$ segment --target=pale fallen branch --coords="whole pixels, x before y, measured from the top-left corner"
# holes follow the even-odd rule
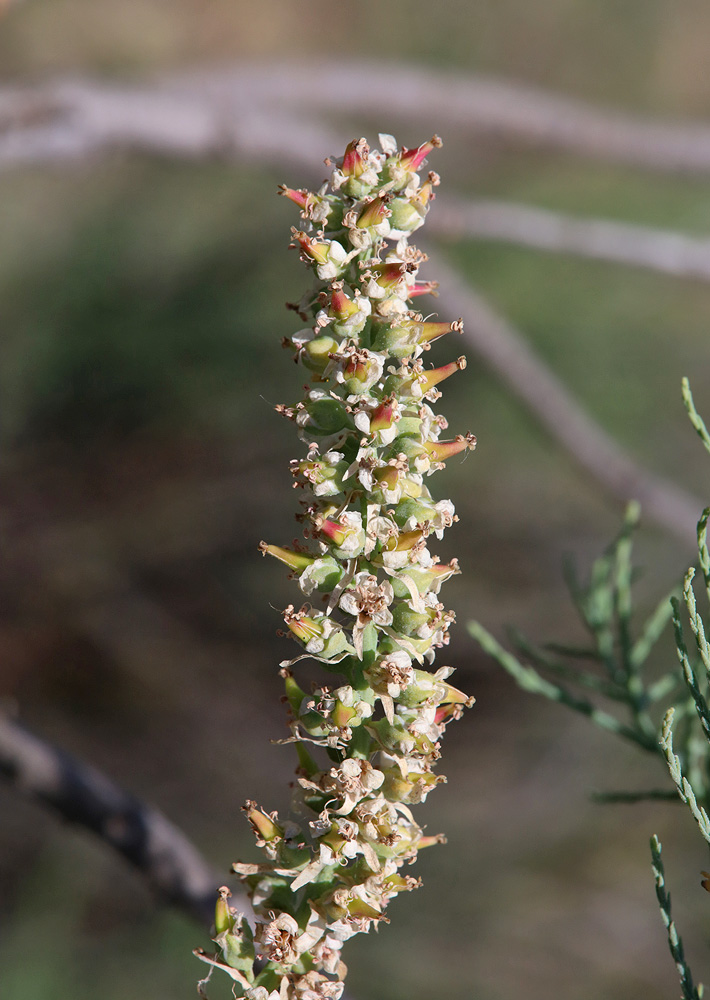
[[[441,130],[493,133],[514,140],[565,150],[580,155],[652,169],[699,173],[710,172],[710,124],[654,119],[597,107],[524,84],[471,75],[427,71],[404,66],[381,67],[359,62],[321,62],[317,66],[302,61],[262,63],[165,75],[153,84],[140,86],[114,85],[88,80],[50,80],[40,85],[0,87],[0,164],[58,161],[95,151],[109,143],[133,144],[154,150],[195,156],[236,147],[246,156],[254,139],[262,149],[266,143],[283,157],[316,141],[318,149],[325,134],[314,118],[324,112],[382,114],[383,98],[391,120],[435,121]],[[272,125],[276,116],[280,127],[275,133]]]
[[[32,163],[61,164],[105,153],[113,149],[135,150],[156,155],[201,159],[213,156],[236,156],[242,160],[287,162],[289,149],[299,150],[312,144],[326,155],[332,147],[333,135],[318,125],[279,109],[265,110],[261,104],[225,103],[203,94],[186,92],[163,84],[140,87],[85,81],[59,80],[32,87],[0,87],[0,168]]]
[[[489,77],[359,61],[299,60],[246,64],[227,69],[196,71],[170,77],[167,86],[194,95],[200,93],[219,99],[224,107],[264,106],[281,110],[289,107],[300,116],[322,111],[376,115],[381,120],[383,106],[391,118],[408,120],[419,124],[426,119],[436,123],[437,130],[490,132],[511,139],[564,150],[579,155],[653,169],[704,173],[710,170],[710,126],[701,122],[676,122],[599,107],[529,85]]]
[[[113,149],[129,149],[157,155],[197,159],[218,156],[250,161],[306,164],[301,150],[319,148],[323,156],[342,146],[343,139],[322,125],[269,103],[270,85],[263,96],[248,75],[240,84],[217,75],[179,85],[175,81],[144,88],[64,81],[33,89],[0,88],[0,166],[10,167],[26,163],[60,164],[92,157]],[[448,239],[468,237],[498,240],[555,252],[567,253],[656,270],[671,275],[710,280],[710,240],[655,228],[591,218],[587,219],[503,201],[447,198],[439,201],[431,219],[430,231]]]
[[[463,278],[437,256],[430,265],[440,284],[442,312],[449,317],[466,316],[464,336],[491,368],[529,408],[536,418],[565,449],[572,458],[620,501],[639,500],[645,516],[695,550],[697,545],[696,524],[704,506],[703,501],[640,466],[589,417],[558,379],[535,355],[515,328],[489,305]]]
[[[64,819],[90,830],[137,868],[160,897],[209,929],[213,920],[217,889],[225,880],[205,860],[189,839],[162,814],[119,787],[100,771],[41,739],[7,716],[0,713],[0,772],[20,791],[50,807]],[[239,898],[236,902],[240,909],[250,912],[248,902]]]
[[[556,253],[569,254],[657,271],[675,276],[710,280],[710,240],[658,228],[594,218],[582,218],[567,214],[503,201],[479,199],[469,200],[448,197],[438,199],[428,222],[430,232],[448,241],[466,238],[494,240]]]

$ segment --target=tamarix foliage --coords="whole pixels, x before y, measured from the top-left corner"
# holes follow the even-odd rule
[[[527,664],[506,649],[478,622],[469,622],[469,631],[523,689],[563,704],[586,716],[604,731],[627,740],[659,760],[665,778],[670,771],[672,787],[605,791],[595,796],[599,801],[625,803],[653,800],[686,803],[705,841],[710,844],[710,628],[699,612],[694,587],[695,567],[688,569],[681,588],[675,586],[639,628],[635,628],[632,586],[632,536],[641,515],[638,503],[630,503],[620,536],[593,565],[586,586],[571,573],[569,582],[574,604],[590,639],[586,646],[535,645],[515,631],[511,637]],[[702,1000],[703,985],[695,985],[671,911],[671,898],[666,886],[661,843],[655,835],[651,839],[652,863],[657,897],[671,952],[680,980],[682,1000]],[[648,659],[665,628],[672,620],[678,661],[657,677]],[[697,525],[698,567],[708,603],[710,599],[710,551],[708,539],[710,507],[704,508]],[[706,450],[710,453],[710,432],[695,407],[687,378],[681,384],[686,411]],[[680,596],[693,641],[686,640]],[[710,892],[710,873],[703,872],[702,886]]]
[[[420,884],[400,870],[423,848],[444,839],[425,835],[410,811],[445,777],[435,773],[443,730],[472,700],[449,683],[452,667],[432,668],[436,649],[447,644],[453,615],[439,600],[441,584],[459,571],[456,560],[443,564],[429,547],[456,519],[451,501],[434,499],[426,483],[447,459],[475,446],[473,434],[441,439],[448,423],[430,407],[440,396],[439,383],[466,366],[464,357],[434,370],[421,360],[433,341],[462,325],[426,320],[412,302],[434,291],[435,282],[417,280],[425,255],[407,241],[423,223],[440,178],[435,173],[419,176],[427,155],[441,144],[437,136],[415,149],[398,149],[392,137],[382,135],[381,152],[370,150],[364,139],[351,142],[333,168],[331,179],[318,191],[280,189],[301,211],[301,228],[292,230],[294,246],[317,280],[295,309],[306,326],[284,343],[311,376],[302,401],[276,409],[294,423],[306,453],[291,462],[305,540],[287,548],[261,542],[261,549],[286,565],[308,603],[284,609],[285,624],[303,652],[281,665],[298,763],[292,818],[284,819],[249,800],[244,808],[265,858],[259,863],[235,863],[255,910],[254,926],[229,905],[226,888],[216,907],[217,956],[198,956],[230,974],[238,995],[254,1000],[316,1000],[341,997],[346,970],[340,952],[344,941],[383,923],[389,899]],[[306,691],[292,668],[304,658],[320,662],[335,680]]]

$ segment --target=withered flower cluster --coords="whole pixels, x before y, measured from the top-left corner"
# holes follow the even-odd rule
[[[256,916],[255,928],[230,906],[225,888],[217,905],[216,938],[220,954],[201,958],[227,971],[248,1000],[318,1000],[341,997],[346,969],[340,954],[345,940],[382,922],[389,899],[418,885],[418,880],[399,871],[425,846],[442,841],[442,836],[425,836],[410,810],[445,778],[434,773],[443,729],[473,701],[449,683],[452,667],[431,668],[436,648],[446,645],[454,616],[439,600],[441,584],[459,571],[457,562],[441,563],[429,548],[456,519],[452,502],[433,498],[426,484],[447,459],[476,445],[472,434],[441,440],[447,422],[432,410],[442,381],[466,365],[464,357],[434,370],[421,361],[433,341],[462,325],[427,320],[411,303],[435,291],[435,283],[417,280],[425,256],[407,241],[423,223],[440,178],[431,171],[423,181],[419,173],[427,155],[441,143],[437,136],[415,149],[399,149],[391,136],[382,136],[381,151],[370,150],[364,139],[351,142],[320,191],[280,189],[301,210],[302,228],[293,230],[293,244],[318,281],[295,309],[308,325],[285,343],[311,375],[302,402],[276,408],[294,423],[307,452],[291,466],[300,495],[304,541],[289,549],[262,542],[260,549],[287,564],[309,604],[284,610],[285,623],[304,651],[281,665],[299,762],[293,819],[283,820],[250,801],[244,808],[266,860],[233,865],[248,890]],[[292,666],[306,657],[320,662],[337,679],[307,692],[299,685]]]

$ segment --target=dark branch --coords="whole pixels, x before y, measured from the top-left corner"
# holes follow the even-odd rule
[[[64,819],[90,830],[119,853],[145,876],[148,882],[160,897],[206,927],[212,923],[218,886],[224,883],[225,877],[212,869],[189,839],[164,816],[115,784],[100,771],[62,750],[47,743],[7,716],[0,714],[0,772],[18,789],[36,800],[51,807]],[[239,897],[233,903],[243,912],[250,912],[249,903]]]

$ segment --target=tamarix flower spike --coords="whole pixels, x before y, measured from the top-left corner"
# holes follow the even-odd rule
[[[299,644],[301,654],[281,664],[291,736],[299,754],[294,809],[299,821],[283,820],[250,800],[244,808],[263,857],[262,862],[234,864],[254,907],[254,926],[227,904],[227,889],[220,890],[215,919],[217,954],[197,956],[231,975],[234,995],[249,1000],[339,1000],[346,971],[340,955],[343,942],[384,922],[387,904],[397,893],[417,888],[418,880],[399,872],[424,847],[445,841],[442,835],[425,835],[409,810],[445,779],[434,773],[444,728],[474,701],[448,683],[451,667],[430,668],[455,616],[438,601],[442,583],[459,572],[456,559],[442,564],[428,545],[457,520],[452,502],[431,497],[427,478],[452,457],[476,445],[473,434],[438,440],[447,422],[430,408],[441,394],[437,386],[466,365],[463,356],[438,368],[423,365],[422,354],[434,340],[463,326],[422,317],[412,306],[413,298],[435,291],[436,282],[417,278],[426,257],[406,241],[427,215],[439,176],[418,177],[426,156],[441,145],[438,137],[411,149],[398,148],[392,136],[380,136],[382,151],[372,150],[364,139],[354,140],[333,165],[332,179],[317,192],[283,187],[279,190],[300,208],[303,229],[292,229],[293,244],[317,281],[297,311],[307,326],[287,342],[311,379],[301,403],[276,408],[295,422],[305,453],[290,463],[300,499],[304,541],[287,548],[262,542],[259,550],[283,563],[311,603],[285,608],[286,633]],[[291,668],[305,658],[321,663],[331,682],[309,689]]]

